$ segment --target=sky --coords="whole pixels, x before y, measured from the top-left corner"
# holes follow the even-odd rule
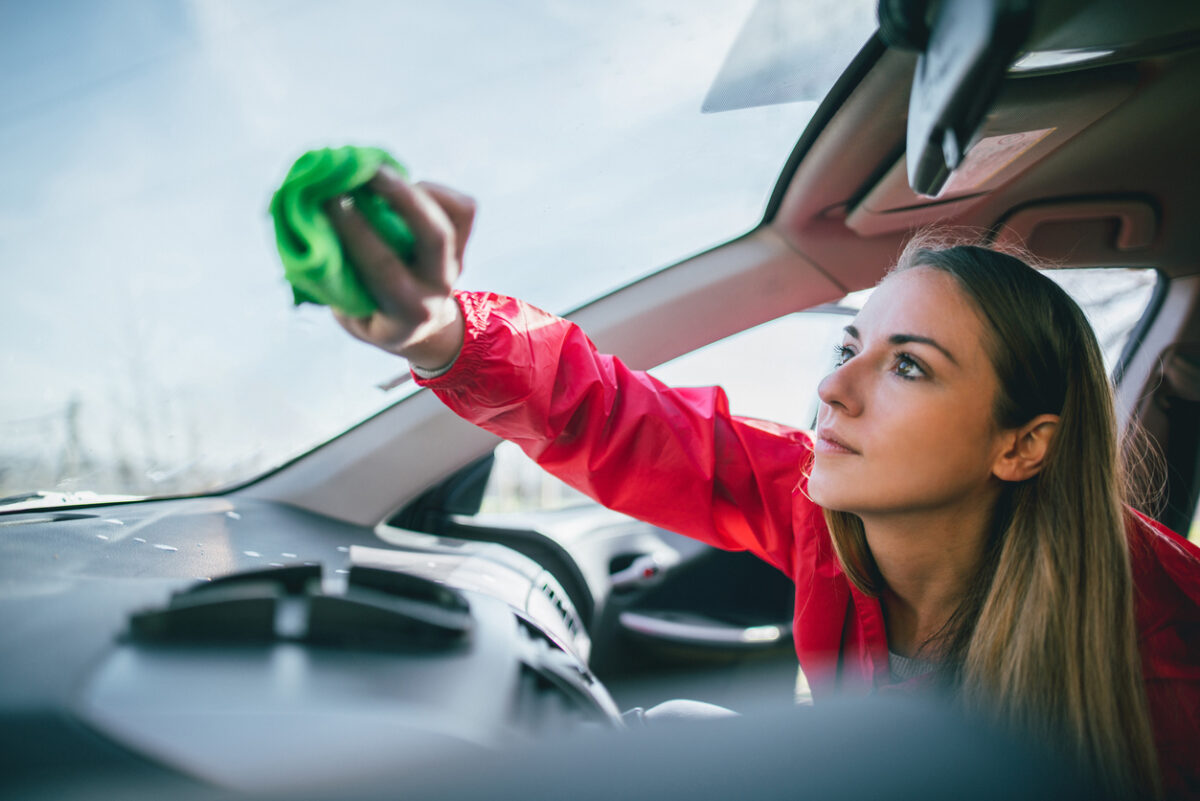
[[[309,147],[362,143],[386,147],[418,177],[448,183],[476,196],[480,211],[460,286],[515,294],[554,311],[565,311],[628,281],[740,234],[757,224],[780,169],[814,109],[816,98],[702,115],[703,99],[755,4],[749,0],[454,0],[426,2],[279,0],[48,0],[38,3],[0,2],[0,418],[0,493],[47,487],[22,485],[51,475],[60,489],[148,492],[241,478],[302,452],[401,396],[375,386],[405,371],[403,363],[351,340],[317,307],[293,308],[273,246],[266,205],[292,160]],[[807,16],[778,15],[778,26],[800,26],[814,74],[835,76],[874,28],[873,2],[818,0]],[[84,450],[76,476],[60,475],[69,447]],[[118,481],[110,468],[116,459],[130,466]]]

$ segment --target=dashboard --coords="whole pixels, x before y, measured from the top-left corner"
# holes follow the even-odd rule
[[[0,697],[6,752],[15,762],[7,783],[50,795],[61,781],[82,782],[111,771],[238,791],[287,792],[418,766],[447,755],[478,753],[567,731],[623,727],[613,699],[588,668],[589,638],[569,597],[555,578],[533,560],[502,546],[389,529],[387,544],[372,531],[265,501],[207,498],[7,515],[0,519],[0,641],[3,645]]]

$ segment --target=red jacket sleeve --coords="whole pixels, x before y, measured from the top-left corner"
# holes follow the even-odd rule
[[[1200,549],[1180,536],[1140,513],[1128,528],[1143,672],[1164,782],[1170,796],[1200,798],[1200,683]]]
[[[514,299],[493,294],[460,292],[456,294],[466,320],[466,340],[457,361],[447,374],[417,383],[432,388],[451,409],[465,419],[517,444],[544,468],[602,504],[651,523],[728,550],[750,550],[792,576],[793,572],[792,494],[811,455],[811,442],[805,433],[767,422],[731,416],[721,388],[671,389],[644,372],[631,370],[615,357],[599,353],[576,325]]]

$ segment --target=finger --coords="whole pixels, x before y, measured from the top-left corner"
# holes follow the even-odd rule
[[[348,316],[336,309],[330,308],[335,319],[342,328],[353,337],[362,341],[366,341],[363,328],[363,319]]]
[[[338,198],[326,204],[326,211],[355,269],[356,273],[374,299],[385,313],[394,313],[412,291],[408,269],[390,247],[384,243],[364,216],[350,204],[343,204]]]
[[[476,203],[472,197],[444,185],[423,181],[416,184],[431,196],[443,209],[449,218],[455,230],[456,255],[461,266],[466,244],[471,232],[476,212]]]
[[[456,249],[453,245],[454,227],[443,208],[424,190],[405,181],[393,170],[385,166],[369,182],[370,188],[386,199],[411,228],[416,238],[416,259],[418,268],[422,275],[435,280],[441,280],[445,261]]]

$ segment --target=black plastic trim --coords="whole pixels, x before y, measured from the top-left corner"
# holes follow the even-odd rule
[[[1113,370],[1111,379],[1114,386],[1120,386],[1126,371],[1134,356],[1140,349],[1147,334],[1154,323],[1170,289],[1171,280],[1162,271],[1155,268],[1157,278],[1151,298],[1141,317],[1131,332]]]
[[[925,50],[930,34],[930,28],[928,20],[928,0],[879,0],[877,7],[877,15],[881,39],[891,47],[921,52]]]
[[[432,525],[417,530],[446,537],[471,541],[489,542],[505,546],[530,558],[556,579],[567,594],[584,626],[590,630],[595,605],[595,601],[584,576],[574,559],[560,544],[536,530],[492,527],[483,525],[472,525],[456,521],[444,516]]]

